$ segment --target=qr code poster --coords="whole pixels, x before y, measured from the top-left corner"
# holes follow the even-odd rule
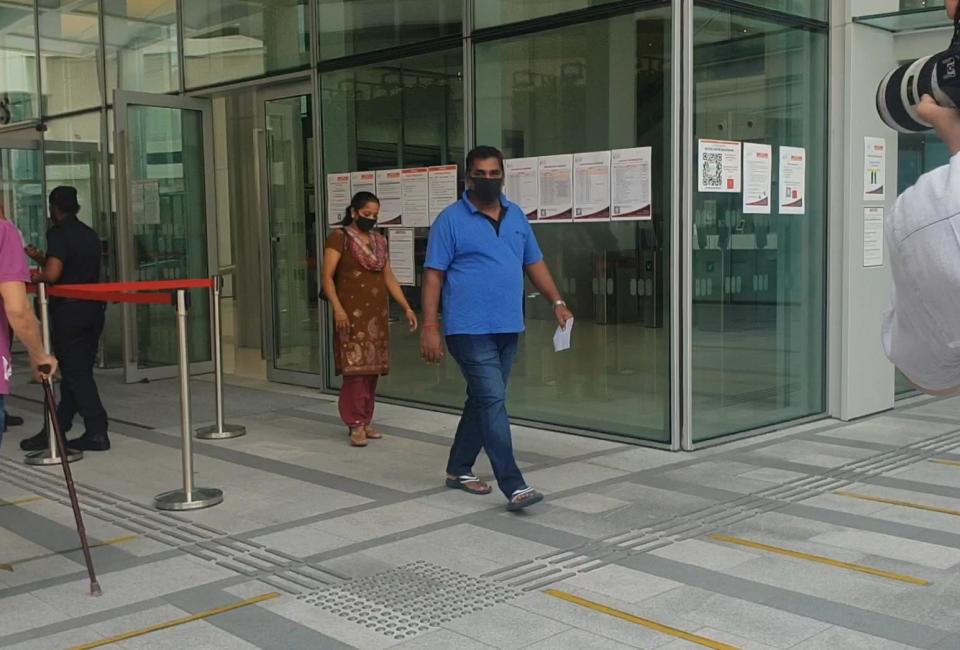
[[[699,192],[739,193],[741,189],[742,162],[740,142],[712,140],[699,140],[698,173],[699,174]]]

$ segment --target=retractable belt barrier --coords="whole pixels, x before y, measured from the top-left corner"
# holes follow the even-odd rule
[[[214,325],[214,357],[216,400],[216,425],[197,430],[197,437],[207,439],[226,439],[245,435],[245,428],[237,425],[224,424],[220,299],[223,280],[220,276],[206,279],[197,279],[46,286],[42,284],[28,286],[29,291],[38,295],[41,307],[41,320],[45,349],[51,354],[49,310],[49,298],[99,302],[150,305],[169,305],[175,308],[177,318],[179,378],[180,382],[183,488],[157,495],[154,501],[155,507],[162,510],[193,510],[216,505],[224,500],[220,489],[194,487],[193,482],[192,434],[189,362],[187,336],[187,318],[190,300],[187,291],[191,289],[207,289],[210,293]],[[49,449],[29,455],[25,462],[32,465],[61,463],[56,440],[49,413],[46,420],[50,438]],[[68,449],[67,461],[82,459],[82,453]]]

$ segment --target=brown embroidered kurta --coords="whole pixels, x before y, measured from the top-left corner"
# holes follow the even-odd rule
[[[384,271],[368,271],[354,258],[344,240],[346,236],[339,228],[330,234],[324,248],[338,251],[341,255],[334,277],[337,295],[350,321],[350,333],[346,336],[335,330],[334,339],[334,353],[336,373],[344,375],[386,375],[389,371],[388,295]],[[383,237],[378,234],[371,234],[372,237]]]

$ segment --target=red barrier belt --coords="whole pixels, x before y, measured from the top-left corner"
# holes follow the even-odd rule
[[[209,278],[202,279],[171,280],[157,281],[131,282],[121,282],[90,284],[61,285],[61,287],[79,291],[106,292],[151,291],[170,291],[182,289],[208,289],[213,288],[213,280]]]
[[[76,290],[66,287],[50,287],[47,294],[51,297],[66,298],[78,300],[118,303],[172,305],[172,293],[134,293],[112,292],[94,292],[86,290]]]

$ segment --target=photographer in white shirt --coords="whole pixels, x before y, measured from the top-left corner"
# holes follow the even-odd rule
[[[939,106],[930,96],[924,96],[918,108],[919,116],[933,127],[950,151],[950,163],[923,175],[898,198],[892,216],[885,225],[893,279],[892,304],[883,324],[883,345],[886,354],[915,387],[925,393],[938,396],[960,395],[960,110]],[[948,8],[956,11],[957,1],[953,0]]]

